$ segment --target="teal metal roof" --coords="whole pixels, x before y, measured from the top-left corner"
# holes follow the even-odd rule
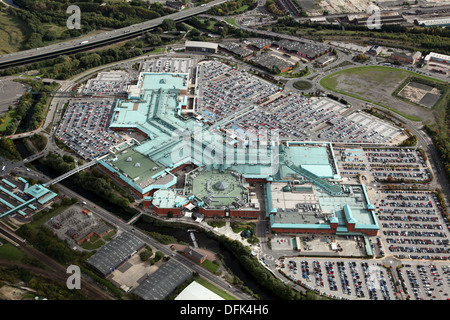
[[[52,192],[51,192],[46,195],[39,199],[38,198],[38,203],[43,204],[44,204],[57,196],[58,195]]]
[[[7,180],[6,179],[2,179],[2,183],[3,182],[9,186],[13,188],[17,188],[15,187],[17,186]]]
[[[184,205],[188,203],[189,201],[186,196],[178,195],[175,189],[161,189],[156,191],[153,195],[152,204],[157,207],[162,208],[180,208]]]
[[[39,198],[45,195],[50,192],[52,192],[48,189],[39,184],[36,184],[24,190],[24,192],[35,198]]]
[[[350,206],[346,204],[343,208],[346,220],[347,220],[347,222],[352,224],[356,223],[356,221],[353,217],[352,212]]]

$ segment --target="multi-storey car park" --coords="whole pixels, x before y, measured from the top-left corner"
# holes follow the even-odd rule
[[[290,239],[286,248],[307,252],[313,243],[312,237],[361,239],[358,249],[363,251],[363,256],[382,256],[386,254],[400,258],[449,260],[448,243],[449,227],[436,196],[431,192],[405,191],[399,195],[392,191],[373,190],[368,184],[389,178],[425,183],[432,179],[430,170],[418,150],[393,147],[407,137],[402,128],[325,97],[310,98],[294,93],[286,93],[276,85],[215,60],[204,60],[200,63],[186,58],[168,57],[144,61],[136,85],[128,85],[126,96],[110,99],[103,97],[97,102],[74,101],[70,103],[58,134],[94,136],[96,149],[86,152],[79,143],[68,142],[79,154],[92,158],[103,156],[98,162],[101,169],[143,201],[144,206],[158,215],[248,218],[260,218],[267,221],[267,230]],[[386,274],[379,270],[375,278],[361,279],[370,266],[362,263],[339,265],[341,275],[332,279],[345,285],[340,287],[329,279],[322,279],[316,259],[309,262],[317,268],[315,285],[298,273],[288,275],[292,279],[319,291],[325,290],[323,283],[330,282],[330,291],[339,291],[347,297],[393,299],[395,295]],[[105,126],[83,115],[98,109],[96,116],[106,118]],[[335,253],[347,248],[337,246],[337,241],[331,240],[329,244]],[[281,268],[288,274],[291,268]],[[74,140],[67,136],[65,142]]]

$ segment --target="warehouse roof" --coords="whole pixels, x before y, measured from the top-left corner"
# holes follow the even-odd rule
[[[272,41],[268,39],[265,39],[259,38],[251,42],[252,46],[253,46],[258,49],[261,50],[265,47],[270,46],[272,43]]]
[[[122,233],[98,250],[99,251],[85,261],[92,266],[104,275],[106,275],[113,271],[118,266],[123,262],[130,256],[136,252],[144,246],[144,243],[135,236],[129,233]]]
[[[205,48],[216,49],[218,48],[218,44],[216,43],[209,42],[195,41],[186,41],[185,43],[185,47],[201,47]]]
[[[244,58],[253,54],[253,51],[241,46],[237,43],[231,42],[220,43],[219,47],[228,51],[234,54],[240,56],[238,57]]]
[[[270,70],[275,66],[281,71],[287,68],[295,66],[293,65],[295,64],[291,62],[270,54],[261,54],[252,59],[254,62],[259,65],[265,68]]]
[[[180,263],[173,259],[171,259],[162,265],[158,270],[151,274],[138,286],[131,292],[146,300],[163,300],[177,287],[182,284],[191,277],[192,271]]]
[[[312,44],[299,42],[297,41],[291,41],[284,39],[282,39],[282,40],[274,42],[273,44],[290,51],[299,52],[306,55],[308,57],[313,58],[326,52],[328,49],[326,46],[322,45]]]

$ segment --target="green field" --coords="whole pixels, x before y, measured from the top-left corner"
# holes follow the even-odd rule
[[[420,75],[413,72],[393,67],[375,66],[362,66],[341,70],[322,78],[320,82],[321,86],[328,90],[365,101],[385,108],[413,121],[417,121],[428,120],[432,118],[432,113],[428,110],[400,100],[391,95],[395,89],[402,84],[405,79],[412,75],[416,77],[432,80],[441,83],[445,82],[429,77]]]
[[[12,261],[18,261],[22,260],[25,256],[25,255],[22,251],[11,244],[10,243],[6,243],[0,246],[0,259],[2,259]]]
[[[248,9],[250,7],[247,5],[245,5],[240,7],[234,12],[236,13],[240,13]]]
[[[225,19],[225,21],[232,25],[236,27],[238,27],[238,25],[236,23],[234,18],[228,18],[230,19]]]
[[[14,117],[16,110],[17,109],[12,109],[12,110],[7,112],[4,116],[3,116],[0,118],[4,120],[2,121],[0,121],[0,132],[3,131],[4,131],[14,118]]]
[[[219,267],[220,266],[207,259],[202,263],[202,266],[209,270],[210,271],[214,273],[215,272],[216,272]]]
[[[100,248],[105,242],[99,238],[95,235],[94,235],[90,237],[89,241],[86,241],[81,244],[81,247],[87,250],[94,250]]]
[[[165,49],[166,48],[157,48],[149,52],[147,53],[149,54],[157,54],[164,53]]]
[[[5,54],[18,51],[21,49],[23,42],[28,38],[28,32],[26,27],[24,23],[18,19],[13,17],[8,16],[6,12],[0,12],[0,54]]]

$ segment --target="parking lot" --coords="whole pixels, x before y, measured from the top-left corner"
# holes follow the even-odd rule
[[[420,262],[416,264],[406,264],[400,270],[405,292],[411,300],[448,300],[450,291],[450,266],[439,263],[424,263]]]
[[[198,69],[197,79],[200,84],[197,105],[197,111],[201,113],[203,117],[211,121],[218,121],[252,105],[262,103],[280,91],[280,87],[256,77],[243,71],[233,71],[233,68],[219,62],[213,61],[207,63],[201,64]]]
[[[385,181],[420,182],[428,182],[432,177],[426,162],[422,157],[419,151],[415,149],[399,148],[386,148],[382,149],[376,148],[348,148],[334,147],[335,156],[337,160],[340,174],[344,176],[352,176],[360,174],[365,176],[370,175],[370,180],[379,181]],[[368,177],[363,177],[364,180]]]
[[[8,79],[3,76],[0,80],[0,117],[8,111],[9,106],[16,106],[21,96],[27,91],[29,87],[22,83],[13,81],[12,79]]]
[[[248,113],[232,123],[228,124],[228,128],[237,132],[241,131],[268,130],[278,130],[282,139],[301,139],[324,140],[335,142],[358,143],[389,143],[401,133],[399,129],[391,125],[381,121],[369,115],[358,112],[349,113],[350,109],[345,105],[330,99],[321,97],[316,99],[307,98],[299,94],[290,94],[274,100],[263,107]]]
[[[396,256],[399,258],[448,260],[450,256],[449,239],[450,224],[443,214],[442,208],[436,196],[432,192],[418,191],[389,191],[385,190],[381,192],[381,198],[376,207],[376,212],[382,232],[380,235],[387,249],[387,254]]]
[[[99,73],[95,79],[88,80],[84,88],[84,94],[101,95],[112,95],[126,92],[129,81],[129,74],[125,71],[116,71],[103,72]]]
[[[296,282],[323,295],[334,298],[343,299],[398,300],[398,294],[397,289],[394,284],[394,280],[386,268],[380,263],[372,261],[343,259],[344,260],[335,260],[318,258],[289,257],[278,261],[278,267],[287,274],[290,279]]]
[[[109,148],[121,142],[121,137],[117,134],[108,130],[108,125],[111,117],[114,101],[108,100],[91,99],[87,100],[76,99],[70,102],[59,126],[56,132],[56,137],[66,144],[85,159],[92,159],[105,154],[109,153]]]
[[[160,73],[164,72],[169,73],[191,73],[192,69],[192,59],[188,58],[161,58],[157,59],[153,59],[144,61],[142,65],[141,72]]]

